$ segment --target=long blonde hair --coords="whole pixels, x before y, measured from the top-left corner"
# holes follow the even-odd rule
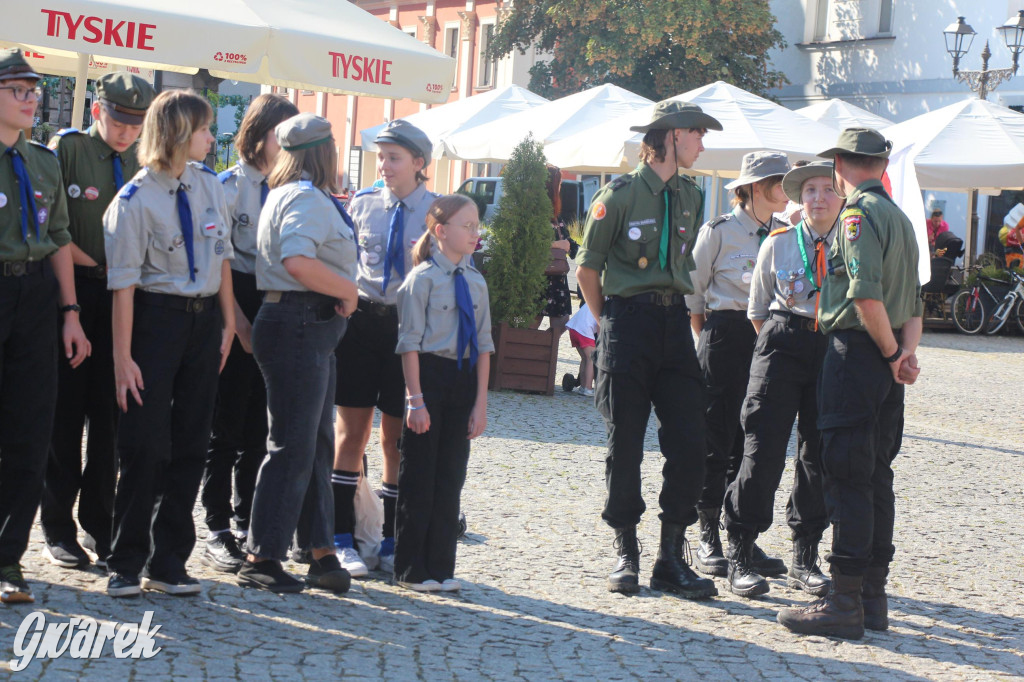
[[[187,159],[192,133],[213,121],[213,110],[205,99],[191,90],[169,90],[161,93],[154,99],[144,119],[137,155],[141,165],[154,167],[160,170],[168,170]]]
[[[337,177],[338,155],[333,136],[330,140],[309,148],[291,151],[282,148],[277,157],[274,166],[267,179],[269,188],[273,188],[300,180],[303,172],[307,172],[314,186],[334,194],[338,193]]]
[[[451,219],[461,209],[468,206],[477,207],[476,203],[470,197],[460,194],[450,194],[435,199],[428,210],[426,218],[426,230],[414,245],[412,254],[414,265],[418,265],[431,257],[431,237],[437,238],[437,227]]]

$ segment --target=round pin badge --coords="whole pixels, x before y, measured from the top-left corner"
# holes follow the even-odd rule
[[[791,295],[787,297],[786,302],[787,307],[791,308],[795,306],[796,302],[794,297]]]
[[[629,229],[628,234],[629,238],[634,241],[638,240],[641,236],[641,231],[639,227],[633,227]]]
[[[794,282],[793,289],[794,293],[799,294],[804,290],[804,283],[801,279]]]
[[[649,263],[648,259],[645,257],[640,257],[638,260],[638,267],[641,269],[646,269]]]
[[[239,225],[244,227],[250,225],[250,218],[248,214],[243,214],[238,215],[238,221]]]
[[[79,185],[75,184],[70,184],[67,189],[68,196],[72,198],[78,198],[81,194],[81,189]]]
[[[376,253],[368,251],[365,254],[365,259],[367,264],[372,266],[380,262],[380,256]]]
[[[223,254],[225,249],[224,240],[218,240],[215,244],[215,254],[219,255]]]
[[[777,271],[777,278],[781,281],[783,281],[787,279],[788,275],[787,271],[781,269]]]
[[[96,200],[99,196],[99,190],[95,187],[87,187],[84,191],[84,195],[87,200]]]
[[[1,192],[0,193],[0,208],[2,208],[6,206],[8,202],[7,195]]]
[[[741,278],[743,283],[748,284],[752,281],[752,273],[748,271],[749,272],[743,272]]]
[[[373,246],[373,251],[379,254],[380,253],[382,252],[382,246],[380,244]]]
[[[173,247],[177,248],[181,248],[184,244],[184,239],[182,235],[176,235],[172,242]]]

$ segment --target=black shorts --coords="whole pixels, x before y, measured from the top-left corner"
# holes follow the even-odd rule
[[[397,345],[398,325],[396,308],[370,304],[364,299],[360,299],[358,309],[350,318],[347,331],[336,349],[337,373],[335,404],[342,407],[377,407],[385,414],[399,418],[403,417],[405,387],[401,358],[395,351]]]

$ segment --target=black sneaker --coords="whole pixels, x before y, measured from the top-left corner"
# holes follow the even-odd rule
[[[20,564],[0,565],[0,602],[5,604],[28,603],[34,602],[34,597],[28,585],[23,576]]]
[[[86,566],[91,563],[89,556],[76,540],[64,541],[46,542],[43,549],[43,555],[51,564],[65,568],[77,568]]]
[[[204,564],[218,571],[226,573],[236,573],[244,562],[246,557],[245,553],[239,548],[237,541],[231,531],[223,531],[208,538],[201,559]]]
[[[195,595],[201,592],[200,582],[183,571],[179,574],[172,576],[147,576],[142,581],[142,588],[151,591],[155,591],[176,596],[182,596]]]
[[[351,574],[340,565],[337,555],[331,554],[318,560],[312,558],[305,582],[312,587],[332,590],[337,593],[344,593],[349,590],[351,582]]]
[[[297,593],[303,590],[303,583],[286,572],[278,561],[268,560],[253,562],[246,560],[240,568],[237,574],[237,583],[244,587],[253,587],[279,593]]]
[[[140,580],[136,577],[115,572],[110,574],[108,579],[107,592],[108,596],[116,598],[127,597],[136,597],[141,595]]]

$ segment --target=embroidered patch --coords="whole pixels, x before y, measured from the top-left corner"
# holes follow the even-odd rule
[[[857,277],[859,270],[860,264],[858,258],[852,258],[849,263],[849,271],[853,277]]]
[[[215,244],[215,254],[219,255],[223,254],[225,249],[224,242],[223,240],[218,240]]]
[[[602,202],[595,202],[592,208],[592,215],[595,220],[602,220],[607,214],[607,210],[605,204]]]
[[[687,229],[685,226],[680,226],[679,225],[678,230],[679,235],[684,236],[685,236]]]
[[[848,241],[852,242],[857,240],[859,238],[861,231],[861,215],[851,215],[843,219],[843,227],[844,233]]]
[[[687,250],[687,244],[683,243],[681,246],[680,254],[681,256],[685,255],[685,254]]]
[[[49,213],[47,208],[43,207],[38,209],[37,217],[40,224],[45,223],[48,217]]]

